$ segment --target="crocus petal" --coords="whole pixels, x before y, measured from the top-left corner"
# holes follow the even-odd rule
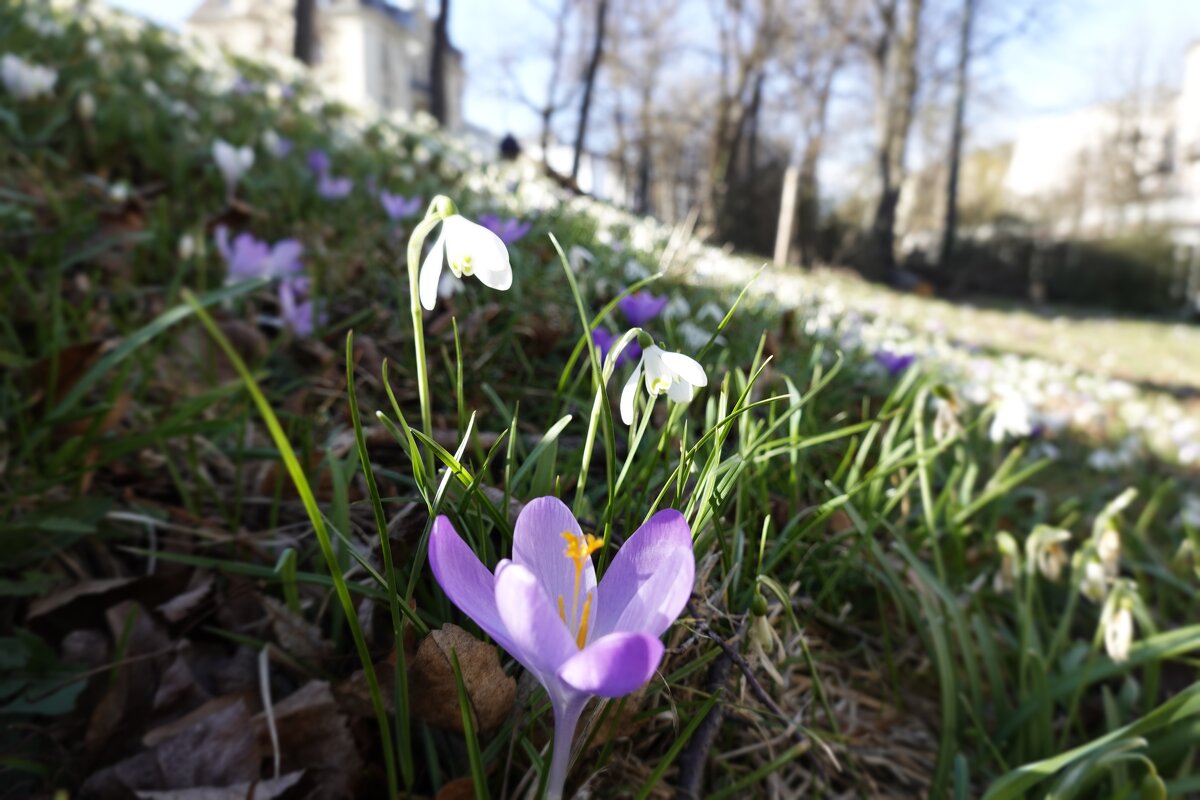
[[[567,543],[561,535],[565,532],[577,537],[582,535],[581,527],[568,507],[558,498],[547,496],[532,500],[521,511],[514,528],[513,561],[525,567],[535,575],[550,601],[555,604],[559,596],[563,598],[565,612],[571,615],[577,600],[580,608],[587,593],[596,586],[595,569],[589,557],[584,564],[579,581],[579,594],[575,595],[575,564],[565,553]]]
[[[680,353],[663,351],[659,354],[662,361],[671,372],[679,376],[692,385],[698,387],[707,386],[707,377],[701,365],[690,357]]]
[[[419,275],[419,291],[421,305],[427,310],[431,310],[435,307],[440,275],[442,270],[444,258],[445,232],[443,231],[424,260]]]
[[[513,562],[506,565],[497,572],[494,588],[495,604],[516,651],[509,651],[523,656],[522,660],[543,676],[553,676],[567,659],[580,650],[534,573],[521,564]]]
[[[642,633],[622,633],[610,634],[595,641],[568,659],[558,671],[558,677],[569,686],[578,691],[610,698],[620,697],[636,690],[647,683],[653,676],[662,658],[664,647],[657,637]]]
[[[277,276],[286,276],[296,274],[302,270],[300,259],[303,252],[303,245],[295,239],[285,239],[276,243],[272,250],[271,257],[273,274]]]
[[[618,551],[600,584],[597,593],[598,609],[593,630],[593,637],[602,637],[615,632],[644,632],[658,637],[673,623],[683,609],[693,589],[695,568],[691,531],[683,515],[675,509],[665,509],[655,514],[632,535]]]
[[[429,540],[428,551],[430,566],[440,586],[456,607],[469,617],[505,650],[518,657],[518,653],[497,609],[494,589],[495,579],[470,548],[459,536],[446,516],[439,516],[434,523]]]
[[[626,425],[632,425],[637,388],[643,369],[643,361],[639,361],[635,369],[623,387],[620,400],[620,412],[622,421]]]

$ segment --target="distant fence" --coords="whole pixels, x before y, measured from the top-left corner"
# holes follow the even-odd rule
[[[1067,304],[1146,313],[1176,313],[1194,318],[1200,315],[1200,247],[1176,245],[1161,236],[1135,236],[1094,241],[1043,241],[1021,237],[1005,237],[982,241],[961,241],[949,265],[930,267],[919,255],[906,260],[906,266],[945,293],[1017,298],[1039,303]]]

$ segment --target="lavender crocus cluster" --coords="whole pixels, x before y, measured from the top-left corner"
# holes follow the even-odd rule
[[[351,178],[332,175],[332,163],[328,153],[319,148],[310,151],[307,158],[307,163],[317,180],[317,194],[323,199],[331,200],[345,198],[353,190],[354,182]]]
[[[278,293],[281,318],[284,324],[300,336],[310,336],[315,328],[316,315],[311,298],[311,282],[303,274],[303,245],[295,239],[287,238],[278,241],[273,245],[258,239],[248,232],[243,232],[230,240],[228,228],[221,226],[215,230],[215,244],[227,266],[227,282],[263,278],[279,280]]]
[[[398,194],[393,194],[383,189],[379,194],[379,200],[389,218],[393,220],[400,220],[411,216],[419,211],[423,205],[423,199],[418,195],[408,198]]]
[[[478,223],[497,235],[506,246],[511,246],[525,236],[531,230],[531,223],[513,218],[507,218],[492,214],[484,214],[479,216]]]
[[[590,556],[604,545],[596,536],[585,534],[568,507],[555,497],[541,497],[527,504],[516,521],[512,559],[502,559],[490,573],[444,515],[435,520],[429,542],[429,561],[435,577],[451,601],[528,670],[546,688],[555,716],[555,738],[546,796],[550,800],[562,797],[574,731],[585,705],[593,697],[619,698],[638,689],[651,680],[665,652],[660,637],[681,613],[693,589],[695,566],[690,528],[681,512],[670,509],[656,513],[626,540],[599,582]]]

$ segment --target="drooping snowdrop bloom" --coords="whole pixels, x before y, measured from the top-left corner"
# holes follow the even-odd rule
[[[594,256],[590,251],[583,247],[577,244],[571,246],[567,253],[568,257],[568,262],[573,272],[578,273],[583,267],[585,263],[588,264],[594,262]]]
[[[932,398],[935,408],[935,415],[933,427],[933,435],[936,442],[942,444],[952,437],[959,435],[964,431],[958,416],[958,404],[956,398],[948,394],[946,397],[936,396]]]
[[[665,296],[658,296],[646,291],[639,291],[622,297],[617,304],[618,308],[632,326],[641,327],[659,315],[667,305],[669,299]]]
[[[996,535],[996,545],[1001,558],[1001,562],[993,577],[993,589],[998,593],[1004,593],[1012,591],[1015,587],[1020,568],[1020,558],[1018,546],[1014,538],[1008,532],[1002,531]]]
[[[212,146],[212,155],[227,187],[227,191],[231,196],[240,179],[250,168],[254,162],[254,150],[248,146],[236,147],[221,139],[217,139]]]
[[[1118,584],[1109,595],[1101,614],[1100,625],[1103,631],[1106,652],[1114,662],[1121,663],[1128,659],[1134,632],[1134,622],[1131,610],[1134,598],[1131,594],[1136,590],[1127,584]]]
[[[705,330],[700,326],[690,320],[685,320],[677,327],[677,332],[687,346],[690,350],[697,351],[704,347],[709,341],[712,336],[710,332]],[[720,342],[723,341],[723,337],[718,337],[716,341]]]
[[[472,222],[454,212],[441,220],[441,232],[422,264],[419,277],[419,292],[421,305],[427,310],[432,310],[435,305],[444,261],[449,264],[450,270],[456,278],[473,275],[490,288],[503,291],[511,288],[512,272],[507,248],[499,236],[481,225]]]
[[[658,512],[625,541],[598,584],[591,557],[603,544],[597,537],[585,534],[567,506],[554,497],[533,499],[521,512],[515,526],[512,560],[502,559],[491,574],[444,516],[436,518],[429,540],[429,562],[436,579],[451,601],[519,662],[546,688],[555,717],[554,749],[545,796],[551,800],[562,798],[574,730],[587,701],[594,696],[617,698],[637,690],[653,677],[665,650],[659,638],[681,613],[692,591],[695,567],[691,531],[682,513],[669,509]]]
[[[608,354],[619,338],[602,327],[593,330],[592,337],[598,351],[601,364],[605,362]],[[631,361],[641,355],[641,345],[634,339],[627,343],[618,355],[614,366],[619,367]]]
[[[84,91],[78,97],[76,103],[76,110],[80,119],[86,123],[92,120],[96,111],[96,103],[95,98],[90,92]]]
[[[1008,391],[1003,393],[1000,401],[995,410],[993,419],[989,431],[989,438],[996,443],[1001,443],[1008,437],[1019,438],[1029,436],[1033,431],[1033,425],[1030,416],[1030,407],[1016,392]]]
[[[196,254],[196,241],[192,234],[186,233],[180,237],[177,246],[177,255],[181,261],[189,261]]]
[[[324,199],[343,199],[352,191],[354,183],[350,177],[336,177],[327,173],[319,175],[317,194]]]
[[[1061,577],[1063,567],[1069,562],[1069,555],[1063,544],[1071,539],[1071,535],[1068,531],[1044,525],[1037,525],[1026,542],[1027,568],[1031,574],[1035,567],[1047,580],[1056,581]]]
[[[57,70],[28,62],[13,54],[5,54],[0,60],[0,77],[3,81],[7,93],[20,100],[32,100],[45,95],[50,95],[57,80]]]
[[[389,218],[393,220],[403,219],[417,213],[423,205],[423,200],[419,195],[409,198],[383,190],[379,192],[380,202]]]
[[[510,246],[518,241],[528,233],[531,227],[531,223],[527,221],[523,222],[514,218],[503,218],[493,214],[484,214],[479,217],[479,224],[496,234],[506,246]]]
[[[679,403],[688,403],[694,395],[695,388],[707,386],[707,377],[701,365],[690,357],[680,353],[665,351],[654,344],[643,349],[642,358],[623,388],[620,401],[621,418],[626,425],[632,424],[638,384],[644,373],[646,390],[652,399],[664,393],[673,401]]]
[[[1083,577],[1080,584],[1080,591],[1083,596],[1095,604],[1103,601],[1107,593],[1108,587],[1108,581],[1104,565],[1095,557],[1086,559],[1083,566]]]

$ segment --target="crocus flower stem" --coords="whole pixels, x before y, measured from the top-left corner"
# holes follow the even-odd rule
[[[545,800],[561,800],[568,772],[571,750],[575,731],[586,701],[558,701],[553,704],[555,723],[552,759],[546,785]]]
[[[444,196],[437,196],[432,200],[424,218],[415,228],[409,240],[407,256],[410,296],[410,305],[413,327],[419,398],[421,408],[422,430],[428,438],[433,436],[428,374],[423,333],[423,314],[419,294],[419,275],[422,249],[425,240],[429,234],[444,218],[457,212],[453,202]]]

